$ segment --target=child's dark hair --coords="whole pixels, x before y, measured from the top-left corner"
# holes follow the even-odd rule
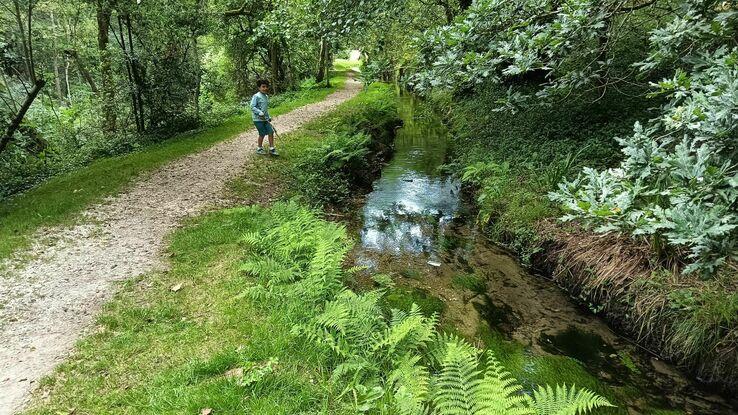
[[[261,87],[263,85],[269,86],[269,81],[264,79],[259,79],[261,80],[257,80],[256,85],[257,83],[257,87]]]

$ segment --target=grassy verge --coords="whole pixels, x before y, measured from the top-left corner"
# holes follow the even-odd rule
[[[445,335],[438,335],[429,316],[446,313],[444,301],[426,292],[391,286],[387,278],[380,278],[355,297],[343,291],[344,283],[356,287],[353,276],[342,268],[349,239],[341,227],[319,220],[313,213],[294,204],[279,203],[267,209],[254,207],[227,210],[202,216],[174,234],[169,250],[173,268],[169,272],[150,274],[124,284],[114,300],[103,309],[96,332],[79,343],[76,353],[43,383],[29,414],[54,414],[74,409],[76,413],[199,413],[211,407],[215,414],[356,413],[359,407],[380,408],[391,414],[399,399],[393,387],[403,373],[397,365],[409,352],[421,357],[412,378],[442,374],[442,362],[433,361],[440,339],[441,347],[455,329],[440,322]],[[376,125],[395,126],[391,88],[377,84],[327,115],[286,136],[280,146],[283,156],[252,164],[244,176],[232,184],[232,190],[245,199],[298,197],[311,204],[345,202],[344,193],[332,191],[352,184],[352,158],[334,156],[370,152],[371,145],[385,142],[381,139],[360,140],[362,147],[346,137],[383,137],[387,127],[371,132]],[[581,364],[567,357],[532,355],[524,345],[506,340],[483,324],[471,342],[496,356],[528,392],[543,384],[573,384],[591,389],[619,405],[624,394],[639,396],[639,390],[610,389],[585,370]],[[344,343],[333,341],[341,334],[324,325],[330,305],[357,311],[341,323],[351,335]],[[367,337],[383,335],[366,321],[370,321],[395,336],[396,351],[371,354]],[[416,303],[420,310],[400,329],[387,319],[395,308],[410,313]],[[483,291],[479,278],[472,275],[460,275],[451,282],[456,288]],[[421,332],[429,333],[428,342],[409,349],[403,341]],[[622,406],[616,409],[602,408],[596,414],[626,414]],[[368,122],[377,117],[387,122]],[[319,338],[327,332],[336,337]]]
[[[681,275],[663,268],[646,245],[627,238],[595,235],[574,225],[558,225],[559,209],[548,200],[547,195],[563,178],[575,175],[585,166],[602,168],[614,165],[621,155],[613,137],[628,134],[636,118],[648,118],[647,107],[655,103],[617,95],[607,96],[595,104],[563,104],[548,108],[535,108],[516,114],[492,113],[483,109],[493,107],[504,91],[490,87],[451,106],[449,96],[436,95],[434,101],[449,114],[449,121],[455,136],[451,169],[461,176],[476,201],[479,223],[492,238],[506,245],[518,254],[524,263],[545,271],[596,312],[601,313],[615,325],[663,357],[691,370],[700,378],[733,390],[738,388],[738,290],[735,277],[738,271],[727,266],[722,275],[708,281]]]
[[[244,247],[239,241],[244,234],[262,229],[269,220],[267,211],[255,209],[237,209],[208,215],[174,235],[170,249],[173,259],[170,273],[153,274],[125,283],[116,298],[106,306],[98,322],[97,332],[80,343],[74,356],[58,368],[56,374],[43,382],[40,393],[50,393],[50,399],[38,401],[28,412],[34,414],[67,413],[73,407],[78,414],[127,413],[136,414],[188,413],[195,414],[212,407],[219,414],[257,413],[262,414],[304,413],[307,409],[333,408],[330,396],[326,396],[328,374],[320,368],[326,359],[306,342],[298,340],[278,314],[266,308],[256,307],[242,293],[251,284],[240,270]],[[252,375],[246,368],[262,368],[269,373],[264,382],[244,386],[244,373]]]
[[[216,143],[233,137],[251,127],[250,115],[240,115],[228,120],[219,126],[192,133],[184,134],[161,143],[151,145],[133,153],[121,156],[100,159],[81,169],[55,177],[33,189],[0,203],[0,261],[29,245],[31,235],[40,227],[67,223],[75,219],[78,213],[91,204],[99,201],[106,196],[116,193],[142,173],[152,170],[179,157],[202,150]],[[331,88],[311,88],[275,97],[275,106],[270,111],[272,115],[279,115],[304,105],[322,100],[329,94],[342,87],[345,77],[345,71],[337,71]]]

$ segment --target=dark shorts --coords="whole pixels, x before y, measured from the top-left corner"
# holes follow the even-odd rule
[[[254,124],[256,127],[260,136],[265,136],[271,134],[274,132],[272,127],[270,123],[266,121],[254,121]]]

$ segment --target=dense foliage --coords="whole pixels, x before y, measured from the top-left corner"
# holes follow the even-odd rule
[[[199,0],[177,1],[74,0],[69,2],[28,0],[5,0],[0,11],[0,117],[3,135],[0,141],[0,196],[7,196],[26,189],[60,172],[71,170],[100,157],[128,152],[180,132],[218,123],[242,110],[240,104],[255,91],[255,79],[270,78],[273,92],[280,93],[329,82],[333,52],[378,12],[366,2],[359,5],[344,1],[301,0],[297,2],[278,0]]]
[[[688,263],[684,270],[712,274],[736,252],[738,217],[736,213],[735,91],[736,51],[734,44],[735,10],[730,3],[716,1],[570,2],[509,2],[492,0],[476,2],[465,16],[452,24],[428,31],[418,41],[421,52],[415,65],[421,70],[408,78],[409,85],[421,92],[447,87],[461,94],[478,84],[498,84],[508,89],[497,101],[497,110],[519,111],[532,106],[560,105],[561,101],[597,102],[613,90],[623,94],[643,93],[644,81],[652,80],[654,103],[665,102],[658,116],[644,124],[636,123],[632,136],[618,139],[625,157],[620,167],[602,171],[587,168],[576,180],[564,184],[550,196],[569,211],[564,219],[578,219],[602,232],[625,231],[638,238],[648,238],[661,257],[681,257]],[[678,68],[661,81],[655,82],[674,67]]]
[[[736,143],[736,119],[738,115],[738,49],[734,44],[736,11],[720,2],[695,2],[685,4],[682,16],[653,31],[650,40],[652,52],[638,67],[645,69],[665,64],[675,64],[679,66],[672,77],[658,83],[658,93],[665,95],[669,101],[661,110],[660,116],[644,125],[637,123],[631,136],[618,139],[626,158],[618,168],[601,171],[586,169],[579,178],[563,184],[552,198],[563,203],[570,212],[564,219],[577,218],[598,226],[597,231],[625,230],[636,236],[646,235],[654,240],[667,242],[673,249],[686,249],[689,263],[684,272],[700,271],[713,275],[728,258],[738,259],[738,179]]]
[[[393,89],[387,85],[374,85],[354,100],[343,105],[334,113],[310,123],[303,131],[311,140],[318,140],[321,144],[299,151],[296,155],[295,163],[289,173],[293,179],[295,191],[311,204],[321,206],[348,207],[347,202],[354,198],[358,189],[368,189],[379,174],[379,169],[383,161],[391,155],[392,142],[394,138],[394,130],[400,123]]]

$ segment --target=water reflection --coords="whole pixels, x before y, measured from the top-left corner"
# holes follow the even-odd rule
[[[444,161],[447,143],[445,127],[435,118],[414,114],[413,96],[402,96],[400,100],[400,109],[404,124],[397,134],[393,159],[383,170],[382,176],[374,183],[373,190],[368,196],[363,212],[363,228],[361,232],[361,242],[364,249],[396,254],[407,253],[425,253],[432,259],[437,259],[436,249],[438,240],[459,208],[458,194],[460,186],[457,181],[438,172],[438,168]]]

